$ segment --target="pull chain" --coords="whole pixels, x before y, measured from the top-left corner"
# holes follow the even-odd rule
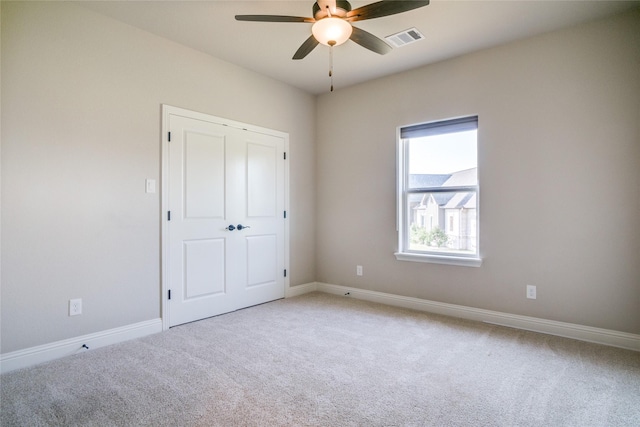
[[[328,43],[330,48],[329,53],[329,68],[330,86],[330,90],[332,93],[334,89],[333,84],[333,48],[337,42],[333,41],[329,41]]]

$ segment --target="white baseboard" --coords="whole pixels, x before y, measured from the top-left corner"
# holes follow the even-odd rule
[[[317,289],[317,283],[315,282],[299,285],[287,288],[285,294],[285,298],[288,298],[297,296],[316,291]]]
[[[344,295],[348,293],[349,297],[395,306],[444,315],[537,332],[605,345],[638,351],[640,351],[640,335],[568,323],[506,313],[420,299],[367,290],[323,283],[316,283],[304,285],[309,292],[314,290],[337,295]]]
[[[82,347],[86,345],[89,350],[157,333],[162,331],[162,321],[158,318],[121,327],[47,344],[16,351],[0,355],[0,373],[4,373],[18,369],[31,366],[88,350]]]

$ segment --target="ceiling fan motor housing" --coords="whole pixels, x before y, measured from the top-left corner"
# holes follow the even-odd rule
[[[336,11],[331,11],[331,15],[334,15],[338,17],[345,17],[348,12],[352,10],[351,6],[349,2],[345,0],[336,0]],[[320,4],[328,3],[320,0],[313,4],[313,15],[316,20],[322,19],[328,16],[326,9],[326,6]]]

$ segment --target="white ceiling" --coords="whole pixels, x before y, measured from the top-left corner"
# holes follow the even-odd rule
[[[385,55],[378,55],[350,41],[334,49],[334,85],[336,89],[504,43],[611,15],[640,6],[640,1],[586,1],[582,0],[562,1],[486,1],[432,0],[430,5],[397,15],[356,22],[355,25],[381,38],[415,26],[425,36],[424,40],[393,50]],[[267,14],[311,17],[313,0],[279,1],[236,1],[97,1],[81,3],[84,7],[235,64],[300,88],[314,95],[329,91],[329,48],[320,45],[304,59],[295,61],[290,58],[311,33],[311,23],[281,23],[241,22],[234,19],[235,14]],[[350,1],[353,10],[374,1]]]

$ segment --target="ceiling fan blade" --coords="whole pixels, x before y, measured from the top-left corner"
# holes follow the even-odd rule
[[[267,22],[281,22],[304,23],[315,23],[315,18],[299,17],[292,16],[272,15],[236,15],[235,19],[239,21]]]
[[[353,31],[351,35],[350,39],[356,43],[376,53],[383,55],[387,53],[393,48],[384,41],[376,36],[357,27],[353,27]]]
[[[362,20],[382,17],[396,14],[404,12],[428,5],[430,0],[410,0],[406,1],[392,0],[384,0],[374,3],[372,3],[348,12],[346,16],[347,20],[353,22]]]
[[[308,55],[319,43],[312,34],[299,48],[294,55],[292,59],[297,60],[302,59]]]

